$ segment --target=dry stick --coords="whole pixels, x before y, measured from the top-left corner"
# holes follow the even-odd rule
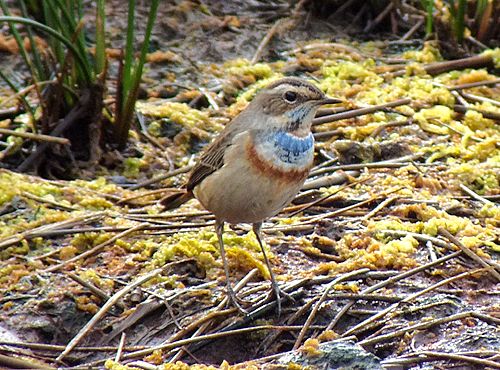
[[[425,19],[423,16],[422,18],[418,20],[416,24],[404,35],[403,36],[399,41],[404,41],[408,39],[422,26],[425,21]]]
[[[439,227],[438,230],[439,233],[444,236],[448,239],[470,258],[478,263],[485,268],[494,267],[496,266],[487,262],[487,261],[480,257],[469,248],[462,243],[454,236],[448,231],[442,227]],[[500,276],[499,272],[494,269],[490,273],[500,282]]]
[[[471,83],[455,85],[453,86],[445,86],[450,90],[461,90],[466,89],[483,86],[488,86],[493,85],[500,84],[500,78],[488,81],[480,81]]]
[[[338,210],[322,214],[318,216],[308,217],[304,217],[302,224],[309,224],[327,218],[332,217],[345,212],[349,210],[357,208],[364,205],[372,202],[382,197],[386,198],[385,197],[389,195],[402,189],[402,187],[397,187],[397,188],[383,192],[366,200]]]
[[[366,168],[370,169],[375,168],[396,168],[408,165],[408,162],[411,162],[421,157],[422,155],[421,153],[417,153],[401,157],[377,162],[356,164],[334,166],[328,167],[324,167],[310,173],[309,176],[313,176],[318,175],[323,173],[332,172],[340,170],[344,171],[349,170],[361,170]]]
[[[478,319],[498,326],[499,324],[500,326],[500,319],[495,317],[490,316],[488,315],[473,311],[472,314],[472,316]]]
[[[392,303],[401,301],[405,297],[401,296],[388,296],[380,294],[371,294],[351,293],[337,293],[329,298],[334,299],[345,299],[356,300],[377,301],[390,302]]]
[[[232,335],[236,335],[248,333],[261,330],[282,330],[297,331],[301,330],[302,326],[289,326],[267,325],[258,326],[243,328],[227,331],[204,335],[194,338],[183,339],[175,342],[158,345],[150,348],[125,354],[122,357],[123,360],[132,358],[145,356],[157,350],[167,350],[202,341],[217,339]]]
[[[291,325],[304,314],[309,311],[311,307],[320,297],[318,296],[314,296],[297,310],[293,315],[286,319],[284,323],[287,325]],[[268,345],[270,343],[274,343],[279,336],[280,336],[283,331],[279,330],[266,336],[265,340],[260,343],[255,353],[259,352],[264,345]],[[280,353],[281,356],[285,355],[284,353]]]
[[[423,351],[414,353],[415,356],[419,356],[423,355],[429,357],[446,359],[450,360],[454,360],[477,364],[484,366],[488,366],[494,368],[500,369],[500,363],[489,360],[482,359],[474,357],[449,353],[445,353],[430,351]],[[425,360],[420,358],[419,358],[419,360]]]
[[[311,207],[315,206],[315,205],[324,201],[336,195],[344,190],[348,188],[359,184],[362,183],[368,179],[362,179],[350,183],[345,185],[341,187],[335,191],[329,194],[327,194],[314,201],[304,205],[302,205],[296,210],[288,215],[288,217],[292,217],[302,212]],[[286,208],[284,211],[286,212]]]
[[[448,124],[445,123],[435,118],[429,118],[429,120],[434,122],[441,126],[445,127],[449,130],[462,136],[465,136],[466,134]],[[468,138],[475,141],[480,142],[484,141],[484,139],[479,138],[475,136],[469,136]],[[454,94],[453,94],[451,95],[456,95]]]
[[[56,359],[58,361],[62,361],[66,355],[70,353],[80,341],[104,315],[108,310],[126,294],[132,290],[150,280],[167,269],[173,266],[185,262],[183,261],[176,261],[154,270],[148,274],[141,277],[121,289],[112,296],[93,317],[66,346],[64,350]]]
[[[23,107],[12,107],[14,108],[3,109],[5,110],[0,110],[0,121],[7,120],[11,120],[18,116],[18,115],[22,114],[26,112],[26,109]],[[1,108],[1,103],[0,106]]]
[[[38,82],[35,84],[27,87],[10,96],[5,100],[0,103],[0,107],[2,107],[11,101],[19,98],[22,96],[26,95],[32,90],[38,87],[40,87],[46,85],[53,85],[58,83],[58,81],[45,81],[41,82]]]
[[[42,141],[52,142],[54,143],[66,145],[70,145],[70,140],[65,138],[56,137],[48,135],[37,134],[26,132],[20,132],[13,130],[8,129],[0,128],[0,134],[15,136]]]
[[[413,269],[401,274],[391,277],[379,283],[369,287],[361,291],[360,294],[368,294],[389,285],[425,270],[429,268],[440,264],[446,261],[456,257],[462,254],[461,250],[453,253],[431,262]],[[344,306],[342,310],[338,312],[334,319],[331,321],[326,330],[332,330],[333,328],[340,319],[355,302],[351,301]]]
[[[115,362],[119,363],[122,353],[123,353],[123,349],[126,337],[126,333],[124,332],[122,332],[122,333],[119,344],[116,354],[115,358]]]
[[[404,98],[398,100],[378,105],[357,109],[331,115],[321,117],[313,119],[313,125],[317,125],[337,121],[339,120],[353,118],[358,116],[372,113],[389,108],[410,104],[413,100],[410,98]]]
[[[392,10],[394,6],[394,2],[391,1],[387,7],[381,12],[379,13],[377,17],[364,28],[363,33],[368,33],[372,31]]]
[[[492,119],[493,120],[500,121],[500,114],[493,112],[488,111],[468,106],[469,107],[465,107],[460,105],[454,105],[453,108],[454,111],[465,114],[468,110],[470,110],[478,112],[482,114],[484,118]]]
[[[472,198],[477,200],[483,203],[483,204],[487,204],[489,205],[494,203],[491,201],[479,195],[473,191],[463,184],[460,184],[460,188],[465,192],[471,196]]]
[[[361,163],[340,165],[322,168],[314,172],[312,175],[317,175],[323,173],[338,171],[360,170],[367,169],[374,169],[397,168],[408,165],[411,161],[405,162],[395,162],[400,160],[403,158],[395,158],[397,159],[384,161],[368,163]]]
[[[471,276],[476,273],[483,272],[491,268],[484,269],[479,269],[472,271],[463,273],[449,278],[441,281],[424,289],[420,291],[410,295],[401,301],[390,306],[365,320],[345,332],[342,336],[345,336],[353,334],[365,326],[370,324],[386,315],[398,307],[402,303],[406,303],[410,302],[414,299],[419,297],[443,285],[462,279],[462,278]]]
[[[71,211],[75,211],[79,209],[76,207],[69,206],[59,203],[55,201],[36,196],[30,193],[24,191],[20,193],[22,194],[21,195],[25,197],[36,201],[40,203],[48,204],[59,208],[64,210]]]
[[[90,92],[87,90],[78,103],[79,108],[75,107],[69,113],[63,120],[61,123],[59,123],[51,133],[51,136],[58,136],[60,135],[75,123],[78,118],[83,114],[87,113],[88,108],[87,105],[90,100]],[[44,155],[45,151],[49,148],[49,142],[42,142],[37,148],[17,169],[18,172],[24,172],[30,168],[34,162]]]
[[[39,227],[16,234],[5,238],[0,240],[0,250],[4,248],[17,243],[25,239],[31,239],[37,237],[41,235],[41,233],[57,230],[63,227],[70,227],[87,223],[99,220],[107,214],[106,212],[98,212],[91,215],[87,214],[70,219],[46,225],[39,226]]]
[[[471,312],[462,312],[454,315],[448,316],[430,321],[423,322],[413,325],[385,334],[380,335],[375,337],[363,340],[358,342],[359,345],[364,346],[368,346],[376,344],[382,342],[387,343],[391,339],[402,336],[407,333],[412,331],[419,330],[428,329],[432,327],[456,320],[460,320],[467,317],[472,317]]]
[[[423,66],[427,73],[433,76],[437,75],[454,70],[460,70],[468,68],[474,68],[472,69],[483,68],[487,68],[494,67],[493,59],[489,56],[479,55],[481,56],[476,56],[452,61],[433,63]],[[393,77],[397,77],[405,75],[406,70],[401,70],[393,73]]]
[[[84,287],[85,287],[90,290],[93,294],[99,298],[104,301],[108,301],[111,297],[106,293],[92,284],[76,275],[76,274],[70,272],[70,273],[66,274],[72,279]],[[121,309],[125,309],[125,305],[121,302],[117,302],[116,306]]]
[[[125,203],[144,197],[163,193],[167,192],[170,190],[175,191],[179,191],[179,189],[175,188],[170,189],[168,188],[163,188],[161,189],[157,189],[149,191],[147,191],[137,194],[135,194],[129,197],[120,199],[120,200],[116,202],[116,204],[120,204]],[[131,190],[130,188],[127,190]],[[133,185],[136,186],[138,185]]]
[[[26,348],[36,350],[50,351],[59,352],[64,350],[65,346],[61,345],[46,344],[40,343],[14,342],[8,341],[0,341],[0,346],[8,346],[20,348]],[[101,346],[97,347],[87,346],[80,347],[76,347],[73,351],[84,352],[116,352],[117,348],[116,346]],[[124,348],[125,351],[133,351],[140,350],[146,348],[146,346],[129,346]]]
[[[427,235],[410,232],[399,230],[395,230],[384,229],[376,231],[378,232],[376,233],[389,234],[403,237],[410,236],[414,238],[423,242],[430,242],[437,246],[444,248],[451,251],[456,251],[456,249],[448,243],[443,240]]]
[[[196,321],[189,326],[189,330],[182,331],[170,337],[166,342],[172,342],[179,338],[186,333],[192,330],[196,327],[199,326],[195,333],[190,338],[194,338],[202,335],[211,323],[211,322],[202,319]],[[235,293],[239,292],[249,281],[255,277],[258,271],[255,267],[242,279],[235,285],[234,289]],[[228,301],[229,297],[227,296],[216,306],[215,310],[220,312],[223,308],[227,306]],[[184,353],[184,348],[179,348],[178,352],[174,356],[169,362],[171,363],[181,359]],[[200,327],[200,323],[203,323]]]
[[[129,190],[134,190],[151,185],[152,184],[162,181],[170,177],[189,172],[193,169],[194,165],[189,165],[178,169],[170,171],[162,175],[153,178],[147,181],[140,183],[139,183],[128,188],[126,189]]]
[[[492,99],[481,96],[476,95],[472,94],[466,93],[463,91],[461,91],[460,94],[465,98],[469,100],[480,102],[486,102],[492,105],[499,106],[500,106],[500,102]]]
[[[351,278],[357,275],[371,271],[367,268],[363,268],[343,275],[335,279],[328,284],[320,299],[315,305],[307,319],[294,345],[293,350],[298,349],[304,337],[319,309],[321,305],[326,299],[331,289],[337,284],[343,281]]]
[[[277,31],[279,25],[282,21],[285,18],[279,18],[267,33],[265,37],[263,38],[256,51],[250,62],[250,65],[253,65],[258,62],[265,48],[271,40],[274,35]]]
[[[404,365],[411,365],[417,362],[426,361],[426,358],[420,355],[421,352],[414,352],[398,357],[388,359],[381,361],[381,364],[387,368],[392,368],[392,366],[397,365],[400,367]],[[489,357],[498,358],[498,351],[486,350],[478,350],[476,351],[461,351],[453,353],[456,355],[466,356]]]
[[[4,369],[38,369],[47,370],[56,369],[56,368],[35,363],[31,361],[18,357],[12,357],[0,354],[0,366]]]
[[[121,227],[100,227],[76,229],[58,229],[35,232],[31,235],[26,236],[17,241],[17,234],[16,236],[16,240],[8,241],[14,237],[5,238],[5,243],[13,244],[23,239],[38,237],[51,237],[72,234],[92,232],[116,232],[129,230],[131,228],[123,226]],[[157,231],[159,232],[163,230],[172,230],[171,233],[176,233],[182,230],[184,231],[191,228],[198,228],[202,227],[213,226],[215,222],[211,221],[210,222],[200,223],[180,223],[163,225],[165,224],[154,225],[144,224],[143,230]],[[123,217],[130,219],[134,219],[131,217]],[[0,248],[4,245],[0,242]],[[143,222],[143,220],[138,220],[139,222]],[[158,223],[160,222],[156,221],[154,222]],[[166,234],[163,231],[162,234]]]
[[[383,130],[389,127],[394,127],[405,126],[417,122],[417,120],[412,118],[407,120],[399,121],[393,121],[381,124],[367,137],[372,138],[373,138],[377,136]]]
[[[45,269],[43,272],[52,272],[58,270],[58,269],[76,261],[87,257],[96,253],[103,248],[113,243],[118,239],[122,238],[127,235],[136,231],[141,230],[151,225],[147,224],[149,223],[145,223],[133,227],[128,229],[123,232],[112,237],[106,241],[81,254],[63,262]]]
[[[361,175],[360,171],[343,171],[336,170],[339,172],[329,175],[320,177],[320,178],[309,180],[306,181],[300,190],[305,190],[316,189],[329,186],[336,185],[344,183],[349,180],[353,177],[357,177]]]
[[[399,198],[401,197],[399,196],[395,196],[388,198],[383,201],[371,211],[365,215],[362,219],[363,220],[367,220],[371,218],[381,210],[394,201]]]

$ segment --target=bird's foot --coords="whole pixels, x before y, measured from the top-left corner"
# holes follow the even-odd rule
[[[232,306],[236,307],[239,312],[245,315],[248,315],[248,312],[240,305],[246,303],[248,303],[247,302],[237,297],[237,296],[229,282],[227,285],[227,300],[226,307],[228,308]]]
[[[270,301],[275,297],[276,298],[278,315],[277,313],[278,318],[279,318],[281,314],[281,310],[282,296],[286,300],[288,300],[294,302],[295,300],[292,296],[280,288],[276,281],[277,280],[272,279],[272,288],[268,295],[267,299],[265,300]]]

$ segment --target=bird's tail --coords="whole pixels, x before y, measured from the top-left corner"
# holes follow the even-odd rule
[[[162,211],[165,211],[177,208],[181,205],[194,197],[192,192],[184,189],[176,189],[166,194],[163,198],[158,201],[158,204],[163,207]]]

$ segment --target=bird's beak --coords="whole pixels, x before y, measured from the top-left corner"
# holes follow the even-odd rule
[[[342,100],[337,99],[333,98],[326,97],[325,99],[319,100],[317,101],[317,105],[335,104],[342,103]]]

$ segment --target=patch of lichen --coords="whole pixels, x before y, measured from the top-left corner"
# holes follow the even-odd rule
[[[180,361],[176,361],[175,363],[161,363],[161,352],[154,357],[147,356],[144,360],[157,365],[159,365],[154,367],[158,370],[244,370],[257,370],[261,368],[251,361],[247,362],[237,365],[232,366],[225,361],[218,367],[213,365],[197,364],[189,365],[185,363]],[[120,364],[112,360],[107,360],[105,364],[105,368],[109,370],[127,370],[138,369],[137,367],[129,366]]]
[[[425,204],[413,204],[409,205],[395,206],[391,213],[392,217],[391,219],[376,221],[371,220],[367,226],[370,234],[375,234],[378,239],[383,242],[391,242],[395,237],[378,232],[384,230],[392,230],[416,233],[432,236],[437,236],[439,233],[438,229],[442,228],[457,236],[461,240],[463,244],[481,254],[485,254],[479,249],[485,245],[494,249],[498,249],[500,247],[495,243],[497,230],[494,225],[477,223],[473,219],[451,215],[444,211]],[[419,221],[415,222],[405,222],[401,220],[406,218],[410,214],[416,216]],[[492,209],[498,209],[493,206]]]
[[[39,197],[51,196],[54,197],[60,196],[62,192],[60,188],[54,185],[39,179],[5,170],[0,170],[0,205],[5,203],[11,201],[14,196],[20,196],[24,191]]]
[[[192,232],[174,235],[165,237],[161,242],[157,243],[157,249],[153,254],[148,269],[160,267],[171,261],[176,257],[180,256],[196,258],[198,264],[205,272],[208,279],[216,280],[222,273],[219,247],[217,235],[212,231],[202,229],[198,232]],[[256,267],[263,277],[267,278],[269,274],[265,266],[262,261],[263,257],[259,246],[252,232],[240,236],[230,232],[225,232],[223,236],[224,244],[229,267],[231,271],[236,271],[243,273],[247,272]],[[267,250],[268,257],[272,258],[272,254]]]

